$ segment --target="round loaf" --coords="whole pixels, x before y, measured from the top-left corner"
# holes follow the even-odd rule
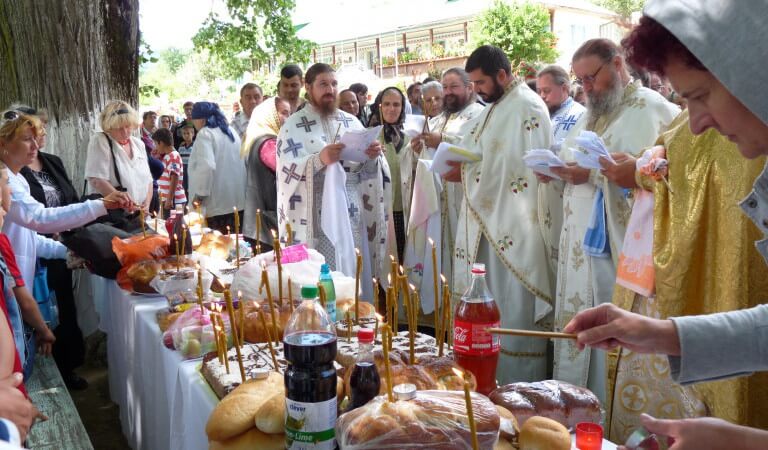
[[[554,420],[539,416],[533,416],[526,421],[521,428],[518,440],[520,450],[571,450],[571,440],[569,432],[562,424]]]
[[[336,317],[340,319],[340,320],[345,318],[348,310],[352,318],[356,319],[354,304],[354,299],[337,299],[336,306]],[[366,301],[360,300],[358,306],[360,313],[360,317],[375,317],[376,310],[373,304]]]
[[[500,437],[503,439],[512,440],[519,432],[519,427],[516,419],[514,415],[508,410],[500,405],[496,405],[496,409],[498,410],[500,418]]]
[[[272,325],[271,314],[267,301],[265,301],[255,306],[251,305],[247,305],[246,310],[246,318],[244,326],[244,333],[246,342],[255,343],[262,343],[267,341],[267,333],[262,325],[262,323],[258,316],[258,308],[261,308],[268,329],[273,342],[276,340],[282,340],[284,327],[291,315],[289,304],[285,304],[281,307],[277,305],[273,306],[277,315],[277,339],[275,336],[274,329]]]
[[[256,449],[263,450],[284,450],[286,442],[284,434],[267,434],[262,432],[255,428],[251,428],[245,432],[232,438],[222,441],[209,441],[209,450],[252,450]]]

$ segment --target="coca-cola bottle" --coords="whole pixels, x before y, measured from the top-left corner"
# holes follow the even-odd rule
[[[496,371],[500,349],[500,341],[499,336],[488,333],[485,329],[500,326],[500,313],[497,305],[488,289],[485,278],[485,264],[474,263],[471,271],[472,275],[471,284],[462,297],[454,315],[454,329],[453,340],[455,361],[463,368],[473,373],[477,380],[477,392],[487,395],[496,388]]]

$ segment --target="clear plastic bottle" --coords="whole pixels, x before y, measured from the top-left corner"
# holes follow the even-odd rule
[[[284,336],[284,355],[289,364],[285,371],[284,378],[286,393],[286,448],[293,450],[327,450],[334,449],[336,445],[334,428],[337,414],[336,373],[333,363],[336,355],[337,345],[334,323],[330,321],[328,315],[317,299],[318,291],[317,286],[304,286],[301,290],[302,302],[295,310],[286,324]]]
[[[336,321],[336,297],[334,283],[330,272],[330,268],[328,264],[322,264],[319,281],[325,291],[326,301],[326,310],[331,321],[335,323]]]
[[[374,361],[373,351],[374,333],[373,329],[360,328],[358,332],[358,342],[359,346],[355,364],[350,379],[351,400],[347,412],[364,405],[379,394],[381,383],[380,377]]]
[[[454,333],[453,337],[455,361],[463,368],[473,373],[477,380],[477,392],[487,395],[496,388],[496,371],[500,349],[500,339],[498,335],[492,335],[486,331],[487,328],[498,327],[500,323],[500,313],[497,305],[488,289],[485,277],[485,265],[477,263],[472,266],[472,279],[469,287],[462,297],[454,315]]]

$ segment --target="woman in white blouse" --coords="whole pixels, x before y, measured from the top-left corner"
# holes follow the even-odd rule
[[[89,143],[85,168],[85,176],[88,182],[88,193],[98,193],[105,196],[117,190],[125,190],[136,206],[148,211],[153,192],[152,177],[149,169],[144,142],[132,134],[141,124],[137,112],[124,101],[113,100],[108,102],[100,116],[100,124],[102,131],[94,133]]]

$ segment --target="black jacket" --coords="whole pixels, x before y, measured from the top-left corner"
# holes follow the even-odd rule
[[[73,185],[63,165],[62,161],[59,157],[49,153],[39,152],[38,155],[44,170],[51,175],[62,192],[61,206],[79,202],[80,197]],[[37,201],[48,207],[43,189],[34,176],[31,169],[25,166],[21,169],[20,173],[25,177],[30,187],[30,193]]]

